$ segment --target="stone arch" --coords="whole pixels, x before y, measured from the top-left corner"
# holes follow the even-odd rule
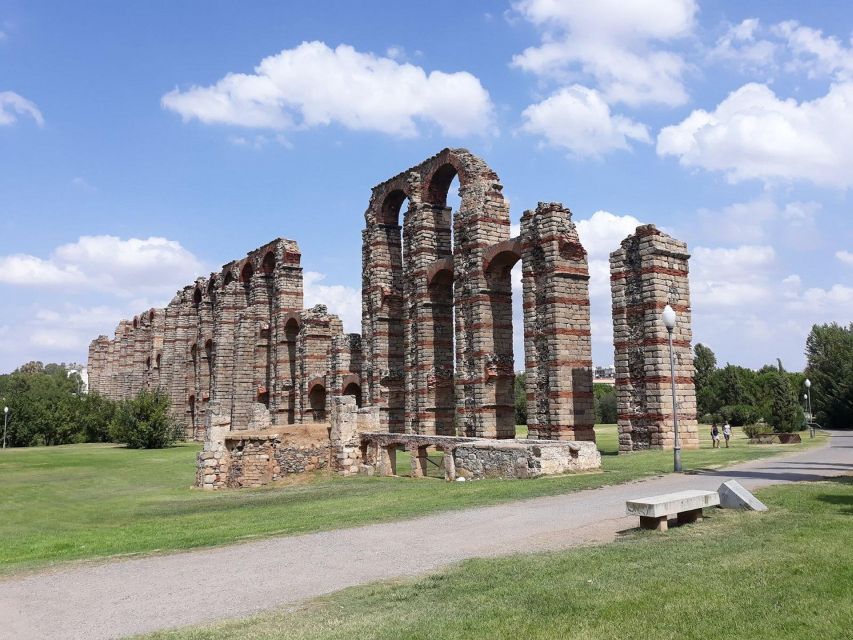
[[[263,275],[269,276],[273,275],[276,265],[276,259],[274,251],[268,251],[264,256],[261,263],[261,268],[260,270]]]
[[[308,385],[308,402],[312,415],[313,422],[325,422],[326,418],[326,390],[325,381],[322,377],[311,379]]]
[[[360,384],[356,382],[351,382],[345,386],[342,390],[342,395],[346,396],[350,396],[354,397],[356,402],[356,406],[360,408],[362,405],[362,397]]]
[[[254,269],[252,264],[250,260],[246,260],[240,271],[240,279],[242,283],[246,284],[250,283],[251,279],[254,274]]]
[[[196,286],[193,293],[193,304],[197,307],[201,303],[202,299],[202,292],[200,287]]]
[[[236,278],[232,269],[228,269],[225,274],[224,279],[223,286],[226,287],[237,279]]]

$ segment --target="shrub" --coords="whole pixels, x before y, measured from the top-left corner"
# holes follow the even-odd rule
[[[527,425],[527,401],[525,383],[526,377],[526,373],[518,373],[515,378],[515,386],[514,390],[515,396],[515,419],[517,425]]]
[[[758,408],[752,405],[746,404],[736,404],[721,407],[719,411],[719,421],[722,422],[728,421],[733,426],[741,426],[755,422],[760,416],[760,412]]]
[[[766,423],[760,422],[743,426],[743,431],[745,435],[749,438],[753,438],[760,434],[772,432],[772,430]]]
[[[615,390],[612,386],[595,382],[594,387],[594,407],[597,424],[612,424],[617,422],[617,410]]]
[[[181,437],[180,425],[169,415],[169,398],[159,390],[153,393],[142,391],[135,398],[119,403],[110,427],[110,434],[114,442],[123,442],[130,448],[161,448],[171,445]]]

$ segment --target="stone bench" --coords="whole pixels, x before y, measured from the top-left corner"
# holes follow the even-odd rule
[[[702,511],[704,507],[718,506],[720,502],[719,494],[713,491],[693,490],[684,491],[626,501],[626,510],[629,515],[635,515],[640,517],[640,526],[645,529],[654,529],[660,531],[666,531],[668,527],[668,517],[676,516],[679,524],[694,522],[702,517]]]

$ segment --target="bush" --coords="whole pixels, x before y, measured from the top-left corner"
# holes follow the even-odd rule
[[[760,416],[760,411],[757,407],[747,404],[735,404],[721,407],[718,415],[719,419],[718,422],[723,422],[728,421],[731,426],[743,426],[757,421]]]
[[[755,437],[760,434],[767,433],[771,432],[772,430],[767,424],[762,422],[746,425],[743,426],[743,431],[746,436],[751,439]]]
[[[159,390],[153,393],[142,391],[135,398],[119,403],[110,427],[110,434],[113,441],[125,443],[128,448],[162,448],[172,444],[182,436],[180,425],[169,415],[169,398]]]

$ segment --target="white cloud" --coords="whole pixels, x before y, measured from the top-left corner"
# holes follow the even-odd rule
[[[611,110],[598,91],[579,85],[573,85],[557,92],[541,102],[529,106],[522,112],[523,124],[521,128],[525,132],[540,136],[549,144],[567,149],[574,155],[580,157],[589,156],[596,157],[613,150],[630,148],[628,140],[652,143],[646,126],[621,115],[611,114]]]
[[[22,254],[15,254],[0,257],[0,283],[38,287],[45,286],[57,286],[80,285],[86,283],[86,275],[75,265],[61,265],[33,256]]]
[[[178,288],[204,272],[203,266],[196,257],[177,242],[157,237],[142,239],[133,238],[124,240],[114,236],[82,236],[75,242],[59,246],[47,260],[29,255],[0,256],[0,282],[12,285],[35,287],[62,287],[68,290],[82,291],[89,290],[108,292],[124,297],[155,295],[170,295]]]
[[[840,250],[835,253],[835,257],[844,264],[853,266],[853,252],[845,250]]]
[[[600,210],[593,213],[588,219],[575,221],[581,243],[586,250],[590,258],[602,257],[609,260],[609,254],[619,248],[621,241],[635,232],[636,228],[643,223],[635,217],[630,215],[617,215],[607,211]]]
[[[488,93],[475,76],[466,72],[447,73],[440,71],[427,72],[420,67],[373,54],[360,52],[348,45],[340,45],[333,50],[321,41],[303,43],[262,60],[252,74],[229,73],[215,84],[207,87],[194,86],[184,92],[176,89],[163,96],[162,106],[178,113],[186,120],[197,119],[203,123],[283,130],[320,126],[335,123],[353,130],[374,131],[404,137],[416,136],[422,123],[434,124],[447,136],[486,135],[494,132],[494,108]]]
[[[15,124],[19,115],[25,115],[30,117],[40,126],[44,126],[44,120],[40,111],[34,103],[11,91],[2,91],[0,94],[0,126]]]
[[[680,55],[655,48],[655,44],[685,37],[693,31],[698,8],[694,0],[635,0],[629,3],[618,0],[601,0],[597,2],[559,2],[555,0],[522,0],[514,5],[515,11],[542,30],[542,43],[513,57],[512,65],[543,77],[563,80],[583,75],[594,78],[607,103],[622,102],[634,106],[649,103],[676,105],[686,103],[687,97],[681,78],[688,65]]]
[[[810,77],[831,76],[843,81],[853,79],[853,48],[844,46],[836,37],[824,37],[822,31],[801,25],[795,21],[787,21],[774,25],[772,32],[785,41],[786,49],[793,57],[787,65],[788,70],[796,71],[805,70]]]
[[[690,281],[692,302],[700,312],[713,312],[715,308],[726,307],[750,306],[768,299],[771,293],[769,285],[770,272],[776,261],[776,254],[773,248],[767,245],[742,245],[735,248],[717,248],[697,247],[693,250],[690,268]]]
[[[340,285],[334,285],[322,284],[326,278],[325,274],[312,271],[306,271],[303,278],[304,305],[306,309],[318,304],[326,305],[330,312],[339,316],[343,322],[345,331],[351,333],[361,333],[361,293],[359,289]]]
[[[709,56],[710,60],[734,61],[744,70],[759,69],[773,66],[779,45],[766,39],[760,39],[756,36],[760,28],[760,21],[755,18],[744,19],[740,24],[730,26],[727,30],[717,41]]]
[[[853,184],[853,173],[849,169],[853,161],[853,120],[848,116],[853,108],[853,83],[833,84],[827,95],[812,101],[780,100],[767,85],[750,83],[729,94],[713,111],[695,110],[682,123],[663,128],[657,139],[657,154],[677,156],[683,166],[724,172],[730,181],[737,182],[749,179],[778,180],[807,180],[819,185],[847,188]]]
[[[797,244],[801,246],[812,245],[816,234],[815,219],[821,208],[820,203],[793,201],[781,207],[768,197],[763,196],[755,200],[728,205],[720,210],[701,209],[698,213],[703,237],[722,240],[730,242],[753,243],[762,242],[773,236],[784,238],[792,244]]]

